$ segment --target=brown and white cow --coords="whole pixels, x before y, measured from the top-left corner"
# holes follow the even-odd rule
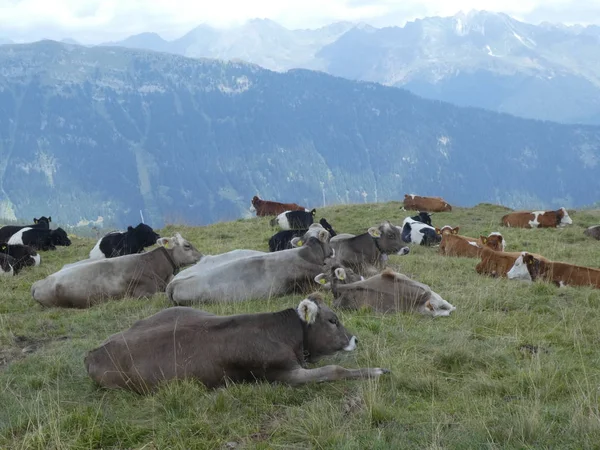
[[[481,252],[485,246],[497,251],[504,250],[505,246],[505,241],[500,233],[494,232],[487,237],[482,235],[477,239],[459,235],[451,234],[443,234],[438,253],[445,256],[468,257],[476,258],[480,256]]]
[[[414,210],[432,212],[437,212],[452,211],[452,207],[442,197],[432,197],[420,196],[412,194],[405,194],[403,205],[406,210]]]
[[[571,285],[574,286],[591,286],[596,288],[600,288],[600,269],[574,265],[567,263],[545,260],[537,258],[534,255],[527,252],[522,252],[520,256],[515,261],[514,265],[508,273],[508,278],[517,278],[522,277],[526,271],[533,281],[539,279],[553,283],[560,287]]]
[[[263,200],[257,196],[253,196],[251,203],[251,210],[256,211],[256,216],[276,216],[287,211],[309,211],[306,208],[295,203],[282,203],[273,201]]]
[[[173,237],[164,237],[157,240],[159,247],[149,252],[96,260],[74,264],[33,283],[31,290],[32,297],[43,306],[86,308],[94,304],[127,297],[138,298],[150,296],[158,292],[164,292],[167,285],[181,267],[198,262],[203,255],[178,233]]]
[[[346,275],[344,268],[336,268],[331,278],[331,287],[334,297],[334,308],[355,310],[365,307],[369,308],[378,313],[406,311],[418,312],[422,314],[435,317],[440,316],[449,316],[456,308],[427,286],[389,268],[385,269],[382,273],[360,281],[345,283]]]
[[[521,252],[511,252],[495,251],[490,248],[486,247],[482,249],[480,256],[482,260],[477,264],[476,269],[477,273],[487,275],[494,277],[507,277],[507,275],[517,259],[521,254]],[[513,277],[526,281],[531,281],[529,274],[523,274],[519,277]],[[547,262],[547,259],[540,255],[535,254],[536,257]]]
[[[567,211],[563,206],[559,209],[554,211],[532,211],[534,212],[522,211],[514,212],[507,214],[502,217],[502,224],[507,227],[528,228],[547,228],[562,227],[573,223]]]
[[[197,379],[211,389],[223,385],[229,380],[236,382],[263,380],[297,385],[305,383],[350,379],[376,378],[390,370],[378,368],[346,369],[340,366],[332,365],[311,369],[307,368],[308,363],[343,350],[351,351],[356,348],[358,339],[347,331],[334,312],[325,305],[318,294],[311,294],[296,307],[276,312],[219,316],[189,307],[171,307],[135,323],[128,329],[110,336],[101,346],[89,352],[84,361],[87,372],[94,381],[103,387],[129,389],[142,393],[150,392],[162,382],[177,379]]]
[[[584,235],[588,236],[595,239],[600,240],[600,225],[594,225],[596,226],[591,226],[584,230]]]

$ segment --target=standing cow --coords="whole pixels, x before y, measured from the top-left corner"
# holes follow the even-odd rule
[[[348,332],[334,312],[329,309],[318,295],[314,294],[301,301],[297,308],[291,308],[276,312],[222,316],[187,307],[170,307],[134,324],[129,329],[112,335],[99,347],[89,352],[83,361],[89,376],[98,384],[107,388],[125,388],[141,393],[149,393],[163,382],[176,379],[197,379],[210,389],[223,385],[229,380],[235,383],[261,380],[297,385],[307,383],[351,379],[376,378],[390,370],[378,368],[346,369],[340,366],[330,365],[312,369],[307,368],[307,364],[340,351],[353,351],[357,345],[357,338]]]

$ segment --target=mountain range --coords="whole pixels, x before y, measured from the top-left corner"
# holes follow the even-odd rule
[[[524,117],[568,123],[600,124],[600,26],[568,26],[545,23],[535,25],[522,22],[501,13],[473,11],[449,17],[430,17],[409,22],[403,27],[375,28],[366,24],[336,23],[314,30],[289,30],[270,20],[256,19],[236,28],[224,30],[201,25],[178,39],[168,42],[152,32],[130,37],[122,41],[102,44],[167,52],[188,56],[247,61],[272,70],[283,71],[295,68],[318,70],[351,79],[376,82],[391,86],[402,87],[427,98],[448,101],[461,106],[474,106]]]
[[[87,47],[50,41],[0,46],[0,218],[11,219],[51,215],[58,224],[121,226],[139,223],[141,212],[149,224],[157,227],[167,223],[205,224],[247,215],[252,195],[319,208],[323,204],[401,200],[404,194],[441,195],[453,204],[467,206],[482,202],[500,203],[512,207],[574,207],[596,203],[600,192],[600,127],[528,120],[476,108],[466,108],[419,97],[407,91],[370,82],[359,82],[299,68],[279,73],[252,64],[182,56],[120,47]]]

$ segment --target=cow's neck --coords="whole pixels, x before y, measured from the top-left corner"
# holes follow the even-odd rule
[[[171,265],[173,269],[173,271],[174,273],[177,269],[178,268],[171,255],[170,256],[170,252],[164,247],[163,246],[159,247],[163,252],[167,259]]]

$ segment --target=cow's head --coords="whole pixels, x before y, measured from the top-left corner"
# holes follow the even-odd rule
[[[51,221],[51,216],[48,217],[42,216],[38,219],[39,218],[34,218],[33,221],[34,224],[39,224],[44,226],[44,228],[49,228],[49,224],[52,220]]]
[[[291,242],[293,248],[301,247],[306,249],[301,253],[305,259],[307,258],[317,264],[325,264],[325,261],[331,258],[335,258],[335,251],[329,242],[329,234],[326,230],[322,229],[318,231],[317,236],[310,236],[304,241],[300,238],[293,238]]]
[[[432,223],[431,218],[432,214],[428,212],[420,212],[416,215],[411,217],[411,219],[424,223],[432,227]]]
[[[540,261],[527,252],[521,252],[521,254],[507,273],[507,278],[532,282],[539,276],[540,266]]]
[[[386,221],[378,227],[372,227],[368,229],[368,234],[375,239],[377,247],[381,253],[389,255],[392,254],[398,254],[403,255],[408,253],[408,247],[404,246],[401,236],[401,230],[396,226],[391,225],[389,221]]]
[[[188,241],[182,237],[180,233],[175,233],[174,237],[162,237],[156,240],[156,244],[164,247],[168,250],[171,257],[177,268],[187,265],[194,264],[200,260],[203,255]]]
[[[127,231],[134,234],[139,244],[141,244],[144,248],[155,244],[160,237],[148,224],[140,223],[134,228],[130,226],[128,227]]]
[[[290,241],[292,248],[302,247],[308,240],[310,237],[314,237],[318,239],[323,242],[329,242],[331,237],[330,233],[319,223],[312,223],[302,237],[295,237]]]
[[[323,301],[320,293],[312,293],[305,299],[301,301],[297,308],[297,312],[305,327],[305,332],[304,340],[306,347],[304,350],[308,353],[308,361],[313,362],[324,356],[330,355],[342,350],[347,351],[351,351],[355,349],[357,345],[358,339],[347,331],[337,316]]]
[[[502,235],[498,232],[494,232],[486,237],[480,234],[480,238],[483,245],[488,247],[495,251],[504,251],[506,245]]]
[[[454,227],[454,228],[448,225],[444,225],[441,229],[436,227],[435,230],[438,235],[442,236],[448,234],[458,235],[459,229],[459,227]]]
[[[331,289],[332,282],[346,284],[353,283],[359,281],[364,281],[364,277],[356,273],[350,268],[345,268],[339,265],[335,265],[331,267],[330,273],[321,273],[314,278],[314,281],[322,286],[326,289]]]
[[[572,224],[573,222],[569,215],[567,211],[564,207],[561,207],[560,209],[556,211],[557,219],[557,226],[564,227],[564,226]]]
[[[55,246],[71,246],[71,241],[68,236],[65,230],[60,227],[50,232],[51,244]]]
[[[261,202],[260,201],[259,197],[255,195],[252,199],[251,202],[251,210],[252,208],[256,209],[257,205]]]
[[[442,210],[444,211],[448,211],[448,212],[452,211],[452,209],[451,205],[446,202],[443,202],[443,205]]]

